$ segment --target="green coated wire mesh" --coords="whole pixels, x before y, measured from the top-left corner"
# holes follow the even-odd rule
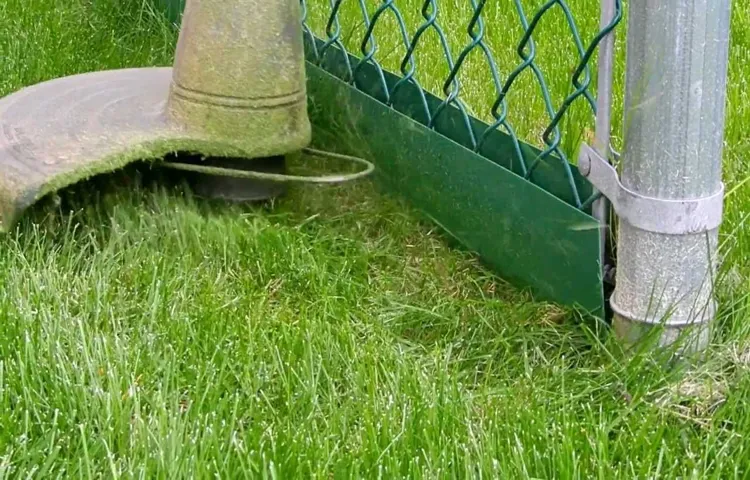
[[[596,115],[594,62],[598,45],[620,22],[623,14],[621,0],[616,0],[616,16],[604,29],[599,27],[599,0],[548,0],[541,2],[523,0],[301,0],[308,60],[379,100],[480,154],[487,152],[489,133],[499,130],[508,136],[514,171],[534,183],[536,170],[545,162],[559,162],[570,190],[563,200],[584,210],[598,197],[597,192],[584,198],[569,159]],[[542,42],[547,49],[546,62],[541,60],[538,46]],[[526,143],[539,147],[531,155]],[[582,34],[582,23],[586,24],[587,35]]]

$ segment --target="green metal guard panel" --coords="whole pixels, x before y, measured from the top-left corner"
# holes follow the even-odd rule
[[[464,246],[475,253],[502,277],[522,288],[528,287],[537,298],[577,307],[596,316],[603,315],[603,290],[600,276],[598,222],[589,215],[571,206],[505,168],[385,105],[316,66],[308,63],[308,92],[315,139],[323,143],[339,145],[342,150],[365,156],[376,163],[379,177],[387,187],[404,197]]]
[[[185,5],[186,0],[155,0],[157,6],[164,10],[171,21],[178,22]]]

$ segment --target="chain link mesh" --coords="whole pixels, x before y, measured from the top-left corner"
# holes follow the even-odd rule
[[[406,84],[415,87],[419,97],[420,122],[432,128],[450,106],[460,112],[463,144],[480,154],[490,132],[498,129],[508,135],[513,144],[514,155],[521,174],[529,181],[542,160],[561,161],[570,188],[572,204],[579,208],[587,208],[596,197],[582,199],[568,158],[583,130],[582,125],[590,125],[596,114],[592,67],[599,42],[618,25],[622,18],[622,0],[616,0],[616,14],[612,22],[601,30],[598,25],[598,0],[589,1],[585,20],[593,30],[590,41],[585,45],[571,7],[563,0],[548,0],[539,5],[530,5],[530,1],[514,0],[491,2],[484,0],[400,0],[364,0],[301,0],[304,30],[309,60],[322,66],[331,49],[351,54],[340,56],[344,65],[338,76],[358,88],[363,65],[371,65],[377,72],[381,101],[391,107]],[[542,38],[564,57],[561,38],[567,37],[568,56],[575,63],[562,75],[555,71],[555,83],[551,85],[539,60],[537,37]],[[531,158],[523,153],[520,135],[511,123],[511,99],[528,135],[538,134],[535,144],[541,152]],[[534,112],[537,118],[529,118],[529,85],[536,84],[536,103],[540,98],[542,112]],[[398,81],[389,83],[386,78],[387,71],[400,73]],[[438,104],[428,101],[429,92],[442,99]],[[484,70],[487,77],[479,80],[483,85],[476,87],[480,69]],[[473,117],[483,120],[485,128],[478,129]],[[501,63],[497,58],[500,50],[507,50]],[[522,95],[511,98],[514,90],[523,90]],[[583,102],[585,110],[575,106]],[[492,36],[487,31],[495,26]],[[421,83],[431,83],[426,89]],[[472,82],[468,89],[463,83]]]

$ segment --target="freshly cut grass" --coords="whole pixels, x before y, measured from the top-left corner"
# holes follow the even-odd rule
[[[750,377],[745,308],[750,245],[742,228],[750,193],[744,181],[747,145],[742,130],[750,110],[742,92],[750,10],[739,3],[735,8],[726,171],[731,192],[725,235],[726,280],[722,285],[722,318],[707,363],[666,369],[657,353],[636,353],[626,358],[566,311],[535,301],[490,275],[472,256],[449,247],[439,233],[404,206],[365,182],[334,188],[299,188],[270,207],[232,207],[200,202],[178,186],[152,182],[156,172],[132,169],[69,189],[59,199],[39,206],[0,244],[0,477],[187,477],[340,478],[355,477],[628,478],[639,477],[727,478],[747,475]],[[0,6],[0,94],[56,76],[102,68],[170,64],[175,31],[147,3],[106,0],[5,0]],[[582,2],[580,16],[594,16],[595,2]],[[482,79],[476,81],[475,108],[483,106]],[[536,114],[518,128],[533,136]],[[461,7],[446,0],[443,11]]]

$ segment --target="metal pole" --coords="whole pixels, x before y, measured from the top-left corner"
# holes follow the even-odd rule
[[[621,214],[618,240],[616,286],[611,303],[615,313],[614,328],[620,338],[632,343],[656,323],[664,325],[660,345],[671,345],[683,331],[690,343],[683,348],[695,351],[707,346],[710,323],[716,312],[713,290],[717,264],[716,256],[723,190],[721,179],[731,0],[632,0],[629,5],[625,110],[625,140],[621,186],[631,199],[663,209],[660,216],[655,209],[641,208],[637,215],[632,211]],[[667,216],[681,208],[683,213]],[[627,222],[624,217],[638,220]]]
[[[597,111],[594,148],[604,159],[608,158],[610,148],[611,130],[612,87],[613,79],[615,29],[610,34],[603,38],[599,46],[598,57]],[[603,279],[607,272],[610,260],[608,256],[607,246],[609,223],[609,203],[606,197],[602,196],[592,206],[592,214],[599,222],[601,226],[600,235],[600,249],[602,256],[602,269]],[[605,29],[614,19],[616,12],[616,0],[601,0],[600,30]]]

